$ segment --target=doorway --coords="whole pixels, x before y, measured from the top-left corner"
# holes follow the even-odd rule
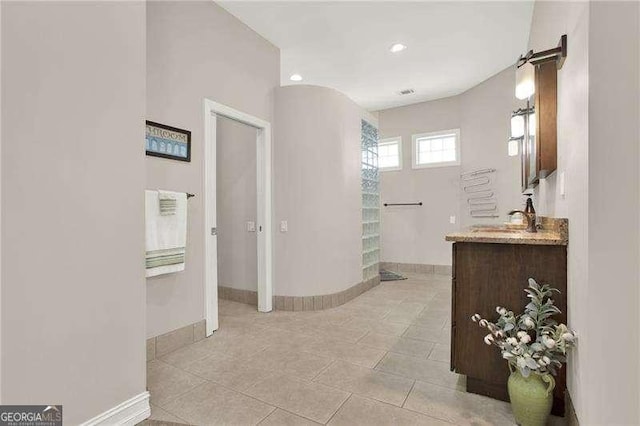
[[[217,118],[222,117],[256,128],[256,209],[257,275],[258,312],[268,312],[272,311],[272,221],[271,126],[269,122],[207,99],[204,101],[205,145],[205,169],[204,178],[205,200],[205,230],[207,234],[205,240],[205,305],[206,333],[209,337],[218,327],[218,264],[217,241],[217,176],[216,172],[217,150]]]

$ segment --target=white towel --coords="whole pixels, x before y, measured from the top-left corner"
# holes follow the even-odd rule
[[[173,215],[176,213],[177,201],[177,197],[178,193],[172,191],[168,191],[158,190],[159,204],[160,211],[160,215]]]
[[[159,192],[154,190],[146,190],[145,194],[146,248],[146,276],[149,277],[181,271],[185,268],[186,237],[187,223],[187,200],[186,193],[174,193],[176,204],[175,214],[167,215],[162,215],[160,209]]]

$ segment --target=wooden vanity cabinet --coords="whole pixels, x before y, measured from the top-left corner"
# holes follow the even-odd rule
[[[467,376],[467,391],[508,401],[507,380],[510,373],[506,362],[502,357],[497,347],[487,345],[482,341],[488,330],[471,321],[471,316],[476,313],[490,320],[497,320],[496,306],[502,306],[519,314],[529,301],[524,290],[530,277],[540,283],[549,284],[562,292],[553,298],[562,313],[555,319],[566,324],[567,264],[566,245],[540,245],[456,242],[453,246],[451,344],[451,370]],[[564,397],[566,386],[564,366],[556,380],[557,385],[554,392],[553,415],[564,415]]]

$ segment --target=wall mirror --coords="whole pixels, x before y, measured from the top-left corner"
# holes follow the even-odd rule
[[[514,155],[512,145],[515,136],[522,134],[520,141],[520,149],[522,172],[522,188],[523,192],[536,186],[540,179],[545,178],[556,170],[557,166],[557,72],[562,66],[567,54],[567,37],[563,34],[557,47],[552,49],[536,53],[530,51],[518,59],[516,75],[516,97],[526,101],[526,108],[519,109],[512,114],[510,143],[509,150],[510,155]]]

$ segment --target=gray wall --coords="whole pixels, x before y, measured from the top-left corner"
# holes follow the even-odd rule
[[[521,205],[519,166],[519,158],[507,156],[507,141],[509,134],[510,112],[518,107],[514,95],[515,77],[513,68],[509,68],[458,96],[396,108],[378,111],[381,138],[401,136],[403,143],[403,170],[381,172],[381,202],[424,202],[423,207],[404,207],[382,208],[382,234],[381,239],[382,261],[391,262],[445,265],[451,264],[450,243],[443,241],[446,234],[474,223],[492,223],[504,221],[508,211]],[[413,169],[411,155],[413,134],[443,130],[460,128],[461,148],[461,166]],[[459,181],[460,173],[481,168],[496,168],[493,187],[497,196],[500,217],[496,219],[475,219],[470,217],[466,199],[462,193]],[[450,224],[449,216],[457,216],[457,224]]]
[[[201,320],[204,316],[204,260],[203,127],[203,101],[205,97],[266,120],[273,122],[273,89],[279,85],[279,50],[214,3],[209,1],[195,2],[149,2],[147,6],[147,119],[192,130],[192,162],[186,163],[155,158],[146,158],[147,188],[161,188],[195,193],[196,197],[189,200],[189,217],[186,268],[185,272],[147,279],[147,336],[152,337]]]
[[[385,110],[379,112],[380,138],[401,136],[403,144],[403,169],[399,171],[384,171],[380,173],[382,203],[407,203],[423,201],[423,207],[381,207],[381,262],[392,262],[445,265],[451,263],[450,244],[444,241],[444,235],[457,229],[457,225],[449,225],[449,215],[460,216],[458,177],[462,170],[459,166],[421,169],[412,169],[411,151],[412,147],[411,135],[415,134],[461,127],[461,109],[459,96],[433,101]],[[461,129],[461,143],[465,143],[466,134],[465,129]]]
[[[217,120],[217,175],[218,285],[239,289],[257,291],[257,232],[247,232],[247,221],[256,222],[257,209],[256,156],[256,129],[220,116]]]
[[[587,332],[584,341],[589,363],[587,367],[588,383],[599,383],[587,389],[587,423],[640,424],[640,335],[635,327],[640,325],[638,306],[640,291],[640,224],[637,219],[640,203],[640,2],[593,2],[591,6],[589,40],[589,228],[588,237],[589,257],[588,282],[589,294]],[[612,364],[610,347],[602,343],[606,339],[626,342],[621,352]],[[607,312],[606,321],[600,316],[595,312]],[[612,327],[612,324],[629,324],[630,327]]]
[[[2,320],[3,316],[2,279],[2,249],[1,226],[0,227],[0,405],[3,400],[1,383],[3,383],[3,336]],[[2,84],[0,84],[0,224],[2,221],[2,205],[3,207],[2,198],[2,130],[2,116],[1,112],[2,108],[2,97],[3,93],[2,88]],[[3,40],[2,31],[2,8],[0,4],[0,82],[2,79],[3,72],[2,59],[2,38]]]
[[[49,402],[64,405],[65,424],[79,424],[145,391],[145,308],[143,192],[144,188],[145,32],[145,6],[143,2],[112,3],[2,2],[2,246],[11,248],[2,252],[2,403],[7,404],[41,404]]]
[[[348,98],[335,90],[316,86],[297,85],[279,88],[276,93],[276,112],[274,158],[275,196],[275,272],[274,295],[305,296],[327,294],[341,291],[362,281],[361,153],[360,142],[361,118],[374,119]],[[288,220],[288,233],[281,233],[278,226],[281,220]]]
[[[640,56],[639,29],[640,8],[637,2],[536,2],[529,46],[538,51],[555,45],[562,34],[568,34],[568,56],[558,76],[558,171],[541,182],[536,194],[543,213],[569,218],[568,299],[569,326],[578,331],[579,344],[568,364],[568,387],[581,424],[638,424],[639,377],[638,360],[640,356],[638,326],[639,229],[637,218],[640,186],[638,137]],[[565,172],[566,196],[561,195],[557,176]],[[608,342],[621,342],[613,363]]]
[[[589,23],[590,5],[585,2],[540,2],[535,5],[529,42],[529,47],[537,51],[556,46],[562,34],[568,34],[569,52],[562,69],[558,73],[558,167],[556,173],[541,181],[535,192],[538,213],[552,216],[569,218],[568,277],[568,324],[581,334],[589,332],[585,329],[590,313],[587,303],[588,261],[588,187],[589,111],[588,107],[589,89]],[[585,422],[586,400],[582,392],[588,385],[586,368],[588,364],[586,352],[578,348],[568,363],[568,387],[574,404],[581,422]],[[557,176],[564,171],[566,180],[566,196],[562,197],[556,184]]]

